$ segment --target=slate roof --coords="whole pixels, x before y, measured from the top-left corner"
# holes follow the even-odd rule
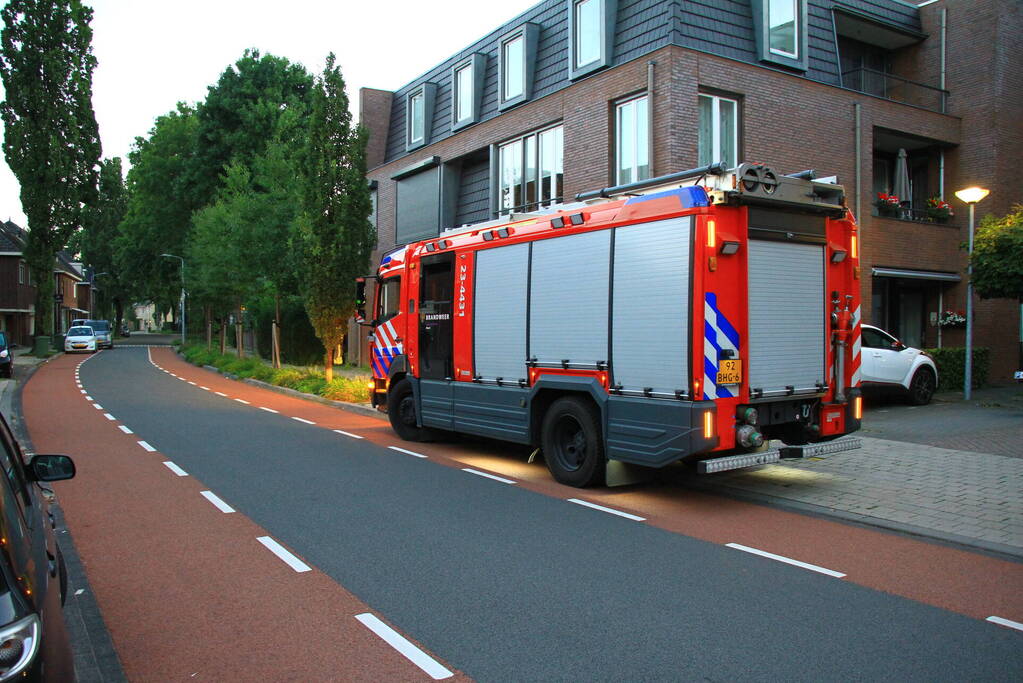
[[[22,252],[27,234],[28,233],[11,221],[0,222],[0,252]]]
[[[451,136],[451,69],[458,62],[475,52],[487,55],[480,122],[497,116],[498,43],[501,37],[526,22],[537,23],[540,27],[532,101],[571,85],[568,60],[568,16],[566,0],[544,0],[470,45],[394,93],[385,158],[385,164],[405,156],[406,95],[424,82],[435,83],[437,88],[430,140],[436,142]],[[754,34],[753,3],[761,0],[618,0],[618,5],[613,66],[619,65],[670,44],[759,65]],[[808,0],[808,9],[806,78],[831,85],[840,85],[838,57],[833,25],[833,10],[845,8],[887,24],[913,32],[920,32],[919,8],[903,0]]]

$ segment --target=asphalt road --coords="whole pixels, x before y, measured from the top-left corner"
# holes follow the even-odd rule
[[[155,678],[140,655],[126,651],[180,638],[179,663],[188,669],[188,640],[177,635],[196,614],[190,581],[179,581],[157,616],[152,605],[124,592],[124,586],[145,587],[146,576],[126,576],[126,570],[187,575],[191,564],[212,582],[252,584],[264,569],[254,544],[242,544],[229,534],[269,534],[315,569],[310,574],[284,574],[252,588],[263,592],[257,602],[273,603],[303,640],[319,639],[319,657],[305,669],[313,680],[324,663],[345,678],[409,677],[374,640],[352,635],[338,643],[328,624],[349,634],[346,613],[366,607],[457,673],[483,680],[873,679],[906,680],[1018,679],[1023,671],[1023,634],[938,606],[943,598],[909,599],[915,588],[881,590],[844,578],[785,564],[701,538],[698,517],[690,534],[572,504],[566,498],[603,499],[565,487],[512,485],[437,463],[430,450],[400,442],[372,419],[343,417],[342,435],[311,411],[300,422],[294,404],[242,384],[233,396],[193,369],[181,380],[153,364],[145,348],[121,348],[95,355],[79,369],[83,391],[103,408],[92,410],[73,383],[74,358],[44,368],[28,387],[26,413],[35,442],[67,438],[41,426],[45,406],[82,404],[67,411],[82,440],[105,444],[79,460],[80,478],[57,489],[86,565],[110,574],[95,581],[101,603],[137,625],[108,623],[130,677]],[[246,634],[252,619],[227,598],[208,607],[220,642],[234,642],[232,655],[267,656]],[[167,520],[179,520],[189,531],[173,538],[195,545],[194,554],[160,541],[119,544],[108,534],[175,535]],[[863,546],[844,538],[835,556],[855,555],[874,544],[902,547],[900,538],[857,534]],[[840,525],[812,519],[790,522],[789,534],[825,539]],[[195,494],[208,489],[237,512],[225,531],[223,515]],[[119,442],[99,436],[113,421],[131,427]],[[983,570],[985,559],[948,554],[941,557]],[[732,509],[741,504],[693,496],[693,504]],[[175,369],[172,354],[153,352],[156,363]],[[335,612],[309,599],[348,601]],[[189,476],[172,476],[163,460],[172,462]],[[105,546],[118,546],[117,558],[99,557]],[[757,527],[746,505],[746,518],[733,526]],[[143,545],[145,558],[119,556]],[[930,580],[922,566],[913,570],[922,585]],[[429,459],[390,449],[388,443],[424,455]],[[962,576],[959,590],[970,592],[970,576]],[[113,512],[127,517],[104,529]],[[334,586],[314,583],[321,572]],[[170,661],[160,673],[179,672]],[[287,671],[304,671],[300,660]],[[317,629],[301,625],[307,616]]]

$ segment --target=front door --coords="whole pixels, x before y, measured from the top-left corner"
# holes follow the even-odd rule
[[[419,316],[419,334],[420,378],[425,379],[450,379],[454,378],[452,357],[453,347],[454,252],[422,258],[421,284]]]

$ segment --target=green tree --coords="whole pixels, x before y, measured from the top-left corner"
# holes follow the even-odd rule
[[[115,329],[119,329],[123,319],[124,307],[128,300],[127,281],[116,260],[115,244],[120,234],[120,227],[127,211],[127,195],[120,157],[101,161],[99,176],[98,195],[94,203],[86,208],[82,218],[83,229],[79,235],[80,252],[83,262],[91,267],[94,273],[106,273],[96,280],[96,292],[114,306]]]
[[[21,201],[30,229],[25,255],[37,283],[36,318],[38,331],[46,328],[51,320],[55,285],[52,275],[56,253],[66,245],[81,222],[82,207],[93,200],[96,194],[97,166],[102,152],[92,102],[92,74],[97,62],[92,53],[91,10],[76,0],[10,0],[0,12],[4,25],[0,38],[0,76],[7,96],[0,107],[5,128],[4,149],[6,160],[21,185]]]
[[[972,263],[973,267],[973,284],[980,298],[1008,298],[1023,301],[1023,205],[1015,205],[1009,213],[1001,217],[989,215],[982,218],[975,235]]]
[[[295,241],[302,253],[301,279],[306,310],[314,328],[325,349],[325,376],[331,381],[335,350],[344,339],[345,324],[355,309],[355,278],[366,270],[376,238],[375,230],[368,219],[371,209],[365,158],[366,133],[362,128],[353,128],[342,76],[331,52],[314,91],[308,139],[304,160],[304,177],[302,199],[303,212],[297,223],[298,229]]]
[[[248,49],[241,58],[223,72],[216,85],[210,87],[206,98],[198,107],[196,189],[200,205],[212,204],[223,181],[223,175],[228,163],[243,163],[252,170],[257,158],[264,154],[271,140],[277,139],[294,148],[301,147],[304,125],[309,109],[309,100],[313,85],[312,77],[301,64],[291,64],[286,58],[261,54],[258,50]]]
[[[179,262],[161,257],[161,253],[169,253],[184,256],[193,212],[200,207],[195,190],[196,164],[195,159],[197,120],[194,109],[180,102],[176,109],[158,118],[148,138],[137,138],[129,157],[132,165],[127,178],[128,201],[126,214],[115,245],[117,269],[131,298],[154,301],[161,310],[174,309],[180,286]]]

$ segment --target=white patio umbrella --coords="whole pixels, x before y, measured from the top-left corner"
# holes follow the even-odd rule
[[[903,148],[899,148],[897,159],[895,166],[893,182],[892,193],[898,197],[900,201],[900,208],[907,210],[910,208],[911,196],[910,182],[907,158],[907,151]]]

